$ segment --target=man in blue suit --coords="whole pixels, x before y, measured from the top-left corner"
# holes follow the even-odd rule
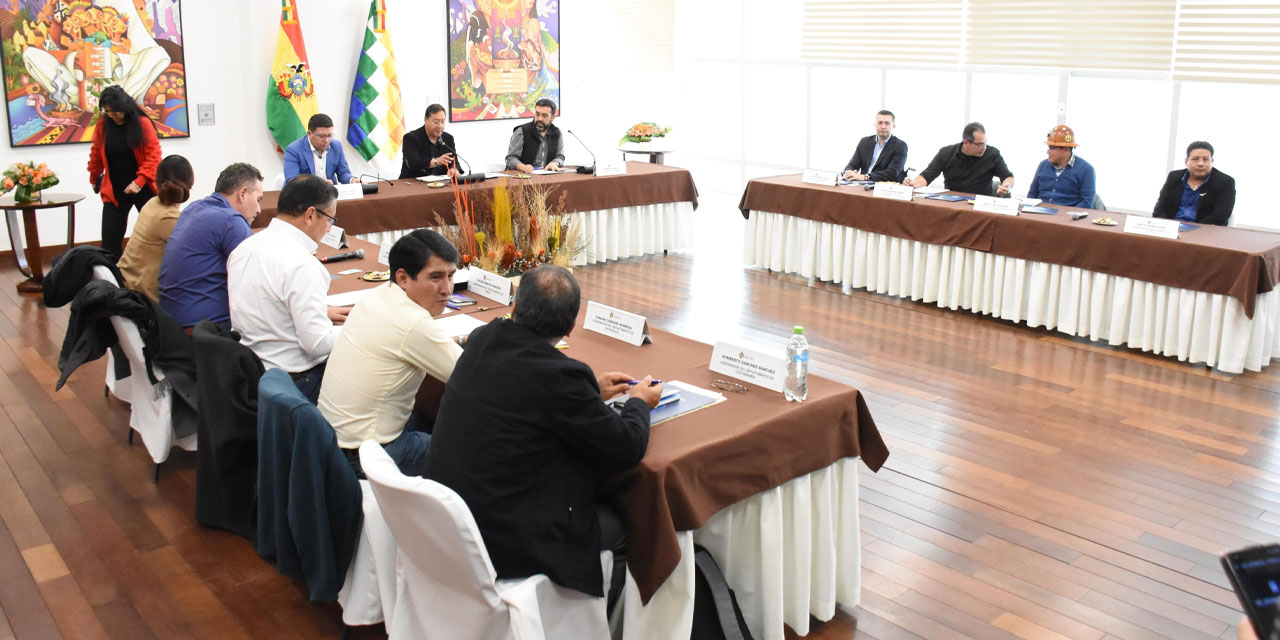
[[[350,171],[340,142],[333,138],[334,126],[330,117],[324,114],[316,114],[308,121],[308,133],[303,137],[290,144],[285,150],[284,166],[285,182],[300,174],[305,173],[320,175],[334,184],[359,182],[359,178],[353,177]],[[324,168],[323,173],[315,169],[319,166]]]

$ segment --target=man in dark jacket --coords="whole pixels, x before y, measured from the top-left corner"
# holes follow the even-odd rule
[[[506,168],[529,173],[538,168],[553,170],[560,168],[564,163],[563,142],[559,128],[553,124],[556,112],[556,105],[554,101],[544,98],[535,103],[535,116],[533,121],[514,128],[506,158]]]
[[[882,110],[877,113],[875,124],[876,134],[861,139],[856,148],[855,153],[845,168],[843,178],[847,180],[862,180],[900,182],[905,178],[905,167],[908,150],[907,144],[892,133],[896,125],[896,116],[890,110]]]
[[[1175,218],[1181,221],[1223,226],[1227,225],[1234,208],[1236,194],[1234,178],[1213,167],[1213,146],[1206,141],[1195,141],[1188,146],[1185,170],[1177,170],[1170,172],[1162,188],[1153,212],[1154,217],[1165,218]]]
[[[596,377],[588,366],[567,356],[554,345],[573,329],[581,295],[572,275],[560,267],[545,265],[524,273],[511,320],[498,319],[472,332],[446,388],[437,417],[423,475],[455,490],[471,509],[499,579],[544,574],[559,585],[595,596],[604,596],[599,551],[620,548],[617,540],[602,540],[601,524],[607,509],[593,503],[594,478],[598,473],[627,469],[637,464],[645,453],[649,435],[649,413],[661,397],[661,385],[651,385],[651,377],[630,386],[631,375],[609,372]],[[618,414],[603,400],[629,391],[630,396]],[[615,571],[614,593],[623,573]]]
[[[445,110],[441,104],[433,104],[427,107],[424,117],[424,126],[405,134],[403,141],[403,160],[400,178],[414,178],[432,175],[457,175],[458,171],[455,167],[456,155],[456,144],[451,134],[445,132]]]

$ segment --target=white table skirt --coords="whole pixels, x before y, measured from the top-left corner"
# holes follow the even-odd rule
[[[1122,345],[1193,363],[1203,363],[1229,373],[1259,370],[1280,354],[1280,298],[1275,291],[1257,295],[1253,319],[1246,317],[1242,303],[1229,296],[1188,290],[1066,266],[1000,256],[976,250],[923,243],[775,213],[751,211],[744,235],[744,263],[937,305],[944,308],[961,309],[1113,344]]]
[[[688,638],[692,627],[695,572],[693,557],[695,542],[707,548],[715,558],[737,598],[752,635],[759,640],[784,639],[784,623],[803,636],[809,632],[810,615],[825,622],[835,616],[837,603],[852,609],[860,600],[860,548],[857,458],[844,458],[828,466],[729,506],[714,515],[701,529],[679,533],[682,557],[676,568],[645,606],[641,606],[637,585],[628,573],[623,600],[624,639]]]
[[[683,249],[691,245],[693,234],[693,205],[688,201],[580,212],[573,214],[582,221],[587,250],[573,263],[578,266],[671,250]],[[413,229],[405,229],[363,234],[356,237],[378,244],[395,241]]]

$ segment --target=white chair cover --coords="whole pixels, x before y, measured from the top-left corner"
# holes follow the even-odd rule
[[[158,382],[155,386],[149,383],[143,350],[143,342],[137,326],[132,320],[118,316],[112,316],[111,322],[122,350],[129,362],[131,371],[128,385],[121,385],[121,381],[116,381],[117,395],[131,404],[130,427],[139,433],[152,459],[159,465],[166,460],[172,447],[178,446],[188,451],[196,451],[197,434],[193,433],[179,440],[174,441],[171,409],[172,405],[172,391],[166,382],[163,370],[158,366],[151,367]],[[115,278],[103,267],[95,267],[95,277],[115,284]],[[108,385],[110,388],[113,369],[113,360],[108,360]],[[105,278],[99,268],[106,272]]]
[[[404,476],[379,444],[369,441],[360,446],[361,462],[386,521],[396,539],[398,548],[397,587],[393,613],[386,626],[390,640],[416,638],[540,640],[546,638],[609,638],[604,601],[554,584],[544,575],[498,581],[475,521],[463,500],[449,488],[428,479]],[[612,564],[612,554],[603,551],[604,584],[608,586]]]
[[[368,480],[360,480],[363,497],[363,523],[356,551],[351,563],[343,586],[338,597],[338,601],[343,610],[343,623],[350,626],[371,625],[390,619],[394,604],[396,584],[396,548],[395,539],[385,521]]]
[[[132,376],[121,379],[116,379],[114,356],[112,351],[108,349],[105,384],[112,394],[121,400],[129,401],[131,392],[130,385],[132,380]],[[101,265],[93,267],[94,279],[102,280],[118,286],[124,286],[115,277],[108,267]]]

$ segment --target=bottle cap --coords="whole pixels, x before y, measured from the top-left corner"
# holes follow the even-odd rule
[[[803,335],[804,334],[804,330],[803,326],[798,326],[798,325],[793,327],[793,334]]]

